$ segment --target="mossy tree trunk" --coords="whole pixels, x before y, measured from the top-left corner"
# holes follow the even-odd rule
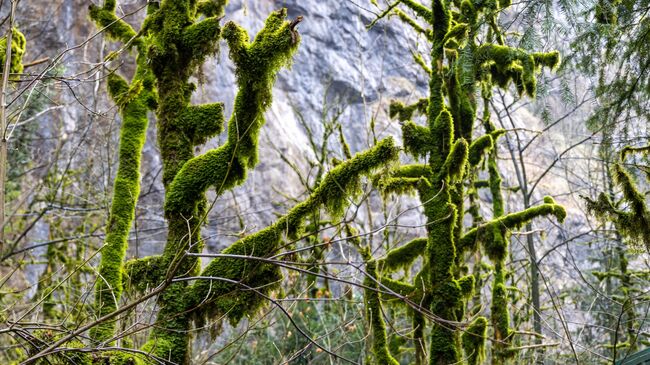
[[[479,216],[475,208],[469,210],[477,223],[470,229],[464,229],[466,184],[476,179],[469,172],[477,168],[487,152],[493,151],[495,140],[504,132],[491,129],[476,139],[473,135],[477,105],[476,90],[483,90],[488,99],[493,86],[507,87],[512,81],[518,92],[534,96],[536,85],[535,74],[542,66],[555,67],[559,61],[558,52],[529,54],[521,49],[505,46],[496,20],[497,14],[511,4],[505,1],[454,1],[434,0],[430,7],[413,0],[402,0],[383,13],[380,17],[393,13],[428,39],[431,45],[430,59],[427,63],[421,55],[415,55],[415,60],[429,76],[429,97],[412,105],[393,102],[389,113],[401,121],[405,152],[427,163],[402,166],[377,179],[379,188],[388,193],[417,191],[426,217],[427,236],[424,244],[417,240],[389,251],[377,268],[377,278],[389,288],[407,297],[414,313],[414,339],[416,358],[421,363],[424,351],[416,345],[429,341],[428,362],[436,365],[461,363],[466,359],[471,364],[479,364],[483,358],[488,320],[478,316],[471,324],[465,323],[465,309],[474,289],[474,275],[465,275],[468,271],[465,256],[481,247],[495,264],[492,305],[492,321],[497,339],[506,345],[511,333],[505,288],[505,263],[509,230],[523,225],[538,216],[555,215],[561,222],[565,215],[564,209],[547,196],[544,204],[517,213],[505,214],[495,152],[490,152],[488,163],[490,180],[487,186],[493,194],[493,219],[487,222]],[[390,273],[398,268],[409,267],[420,254],[424,257],[424,264],[412,283],[398,282],[390,278]],[[426,324],[420,313],[428,311],[433,318],[428,339],[423,328]],[[498,43],[478,44],[478,36],[485,31]],[[411,118],[419,113],[426,118],[426,126],[415,124]],[[411,17],[398,6],[402,5],[415,13],[419,20]],[[380,309],[382,305],[367,298],[368,303]],[[382,357],[382,351],[373,348],[377,359]]]
[[[248,170],[257,164],[257,145],[259,132],[264,123],[264,113],[271,104],[273,84],[278,71],[289,64],[300,40],[296,28],[302,17],[290,22],[286,20],[286,9],[272,13],[252,42],[245,30],[231,21],[222,28],[218,23],[227,1],[164,0],[159,4],[151,3],[141,31],[137,32],[115,16],[115,1],[107,0],[102,7],[91,6],[91,18],[111,36],[137,51],[137,71],[130,84],[116,75],[109,76],[109,91],[120,107],[123,123],[120,144],[119,165],[106,243],[103,249],[100,273],[105,280],[97,285],[96,300],[99,316],[108,316],[119,310],[119,298],[123,288],[122,271],[128,276],[134,290],[155,288],[160,292],[157,302],[158,314],[148,340],[143,349],[154,357],[180,364],[190,364],[189,342],[192,322],[227,316],[234,324],[247,315],[253,315],[282,278],[278,265],[252,258],[264,258],[277,252],[284,236],[297,238],[307,218],[319,213],[323,206],[334,220],[342,217],[348,197],[359,192],[360,177],[395,160],[398,152],[391,139],[382,140],[372,149],[348,158],[321,178],[308,198],[295,206],[273,224],[236,242],[226,249],[201,272],[199,259],[203,246],[200,229],[207,215],[206,189],[214,187],[218,196],[244,181]],[[163,182],[166,193],[164,211],[168,224],[168,239],[162,254],[124,262],[128,236],[139,191],[139,162],[149,108],[156,110],[158,139],[163,165]],[[228,123],[228,137],[223,145],[198,156],[194,156],[194,148],[221,132],[224,124],[223,104],[189,105],[195,85],[188,81],[209,54],[216,53],[220,38],[227,40],[230,57],[235,65],[238,91],[232,115]],[[105,321],[91,331],[92,338],[103,343],[111,342],[116,333],[114,322]],[[120,353],[109,353],[104,355],[111,363],[140,362],[142,358]]]

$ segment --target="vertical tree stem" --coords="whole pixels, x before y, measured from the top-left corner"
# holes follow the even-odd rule
[[[2,83],[0,93],[0,133],[2,134],[0,140],[0,251],[3,247],[5,242],[4,225],[5,227],[5,186],[7,162],[7,147],[6,130],[7,124],[6,101],[8,81],[11,65],[11,55],[12,51],[11,47],[14,18],[16,4],[15,0],[11,0],[11,6],[6,43],[6,55],[2,78]]]

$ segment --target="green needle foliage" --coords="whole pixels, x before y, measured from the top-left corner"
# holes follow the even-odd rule
[[[405,152],[426,163],[401,166],[376,179],[378,187],[386,193],[418,192],[426,218],[427,236],[389,251],[383,259],[367,261],[367,272],[375,279],[398,293],[414,300],[410,303],[413,320],[413,339],[417,364],[425,364],[425,343],[429,345],[428,364],[457,364],[466,359],[473,365],[483,360],[488,320],[482,317],[475,318],[467,327],[464,323],[467,300],[474,294],[475,276],[464,276],[467,266],[465,254],[483,248],[496,267],[492,309],[493,337],[506,345],[511,333],[504,279],[504,266],[507,255],[508,232],[537,217],[553,215],[562,222],[566,212],[550,198],[545,198],[545,203],[518,213],[505,214],[493,142],[504,132],[488,128],[486,135],[473,137],[477,106],[476,95],[479,90],[489,99],[494,85],[505,89],[512,83],[519,94],[536,95],[536,73],[543,67],[555,68],[559,62],[559,53],[532,53],[505,45],[496,19],[499,12],[510,5],[507,1],[454,1],[434,0],[430,7],[413,0],[400,0],[384,12],[381,17],[393,13],[428,39],[432,48],[428,65],[422,55],[415,55],[415,59],[429,77],[429,97],[409,106],[398,102],[391,104],[390,115],[401,120]],[[490,153],[489,167],[490,179],[488,184],[493,196],[494,218],[465,231],[463,224],[465,195],[474,178],[474,172],[486,153]],[[370,324],[373,329],[373,352],[378,363],[391,363],[395,360],[387,356],[383,324],[372,317]],[[411,283],[391,279],[391,273],[400,268],[409,268],[419,255],[425,260]],[[368,292],[365,303],[373,313],[382,313],[381,304]],[[419,125],[409,119],[418,114],[426,116],[426,126]],[[495,43],[478,43],[480,34],[487,34]],[[429,336],[425,334],[425,315],[431,319]],[[399,7],[412,10],[419,19],[412,18]]]

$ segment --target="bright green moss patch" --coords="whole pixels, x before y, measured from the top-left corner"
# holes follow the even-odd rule
[[[410,105],[405,105],[398,101],[391,101],[389,108],[389,114],[390,118],[397,119],[400,121],[404,122],[408,121],[412,119],[414,115],[421,115],[425,114],[428,106],[428,99],[422,98],[415,103]]]
[[[209,103],[211,104],[196,105],[188,106],[179,117],[179,123],[183,131],[188,137],[194,145],[200,145],[205,143],[208,139],[213,137],[222,132],[224,124],[224,107],[223,103]]]
[[[147,113],[149,109],[147,104],[152,92],[151,88],[145,90],[142,80],[148,77],[148,73],[139,66],[130,87],[121,76],[111,74],[108,78],[108,85],[109,93],[119,106],[122,119],[118,157],[118,168],[113,187],[113,194],[110,214],[107,226],[107,235],[102,249],[99,270],[100,277],[97,281],[95,293],[95,305],[99,316],[107,315],[117,309],[123,288],[122,269],[128,244],[128,238],[132,223],[135,217],[135,210],[140,190],[140,159],[146,136],[148,122]],[[90,333],[92,338],[99,341],[103,341],[113,337],[115,330],[115,321],[106,321],[93,328]]]
[[[473,294],[475,286],[475,277],[472,275],[467,275],[458,279],[458,284],[460,288],[461,292],[461,295],[466,299],[470,297]]]
[[[563,222],[566,215],[566,211],[562,206],[555,204],[550,197],[547,197],[544,204],[534,207],[529,208],[523,211],[502,216],[468,231],[463,236],[458,245],[463,248],[473,247],[478,243],[482,243],[486,245],[487,254],[492,258],[504,257],[503,249],[501,245],[496,245],[490,246],[494,243],[495,232],[505,235],[508,230],[521,227],[526,223],[537,217],[552,215],[556,217],[559,222]]]
[[[115,1],[105,1],[104,6],[100,7],[93,4],[89,5],[89,13],[90,17],[97,25],[100,29],[104,29],[109,36],[112,39],[126,43],[132,40],[136,35],[136,33],[132,27],[123,20],[117,17],[115,13]]]
[[[468,365],[481,365],[485,357],[485,346],[488,323],[486,317],[477,317],[463,333],[462,336],[462,343]]]
[[[150,289],[160,284],[164,278],[168,268],[161,266],[161,256],[157,255],[153,255],[138,259],[134,259],[126,262],[124,266],[124,272],[127,278],[128,286],[140,292]]]
[[[24,67],[22,61],[23,56],[26,50],[26,39],[23,34],[16,28],[12,28],[11,50],[10,73],[13,74],[18,74],[22,73]],[[7,42],[6,36],[0,39],[0,72],[4,72],[5,62],[6,62]],[[15,78],[13,75],[11,79]]]
[[[426,157],[433,143],[432,137],[428,128],[416,125],[415,123],[408,121],[402,127],[403,142],[406,152],[417,158]]]
[[[378,267],[385,271],[393,271],[405,267],[410,266],[415,259],[424,254],[427,243],[427,238],[417,238],[400,247],[390,250],[383,259],[378,260]]]
[[[473,141],[469,148],[468,155],[468,161],[470,166],[474,167],[478,165],[486,152],[490,151],[493,147],[493,140],[491,135],[484,135]]]

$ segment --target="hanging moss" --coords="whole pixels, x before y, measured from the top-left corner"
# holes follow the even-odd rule
[[[613,222],[618,231],[629,240],[632,245],[642,242],[646,249],[650,250],[650,211],[646,204],[645,196],[640,190],[633,178],[623,165],[625,159],[628,154],[634,152],[647,153],[650,149],[649,147],[641,147],[637,148],[627,147],[622,149],[620,156],[620,161],[612,166],[611,171],[614,182],[621,190],[622,195],[621,202],[614,204],[608,195],[601,193],[596,201],[586,197],[588,210],[598,217]],[[626,207],[622,208],[617,207],[621,203],[625,203]]]
[[[387,277],[381,277],[381,284],[394,293],[403,296],[409,297],[413,301],[417,303],[416,295],[418,291],[416,289],[413,285],[398,280],[394,280]],[[387,300],[397,300],[401,304],[407,304],[400,298],[396,297],[391,293],[382,293],[382,299]]]
[[[22,58],[26,50],[26,40],[22,32],[21,32],[16,28],[12,28],[11,50],[10,73],[13,74],[20,74],[23,70]],[[5,35],[0,41],[0,73],[5,71],[4,70],[6,60],[7,44],[7,39]],[[10,78],[14,79],[15,75]]]
[[[432,143],[433,143],[432,138],[428,128],[417,125],[409,121],[402,126],[403,141],[406,152],[417,158],[426,157]]]

